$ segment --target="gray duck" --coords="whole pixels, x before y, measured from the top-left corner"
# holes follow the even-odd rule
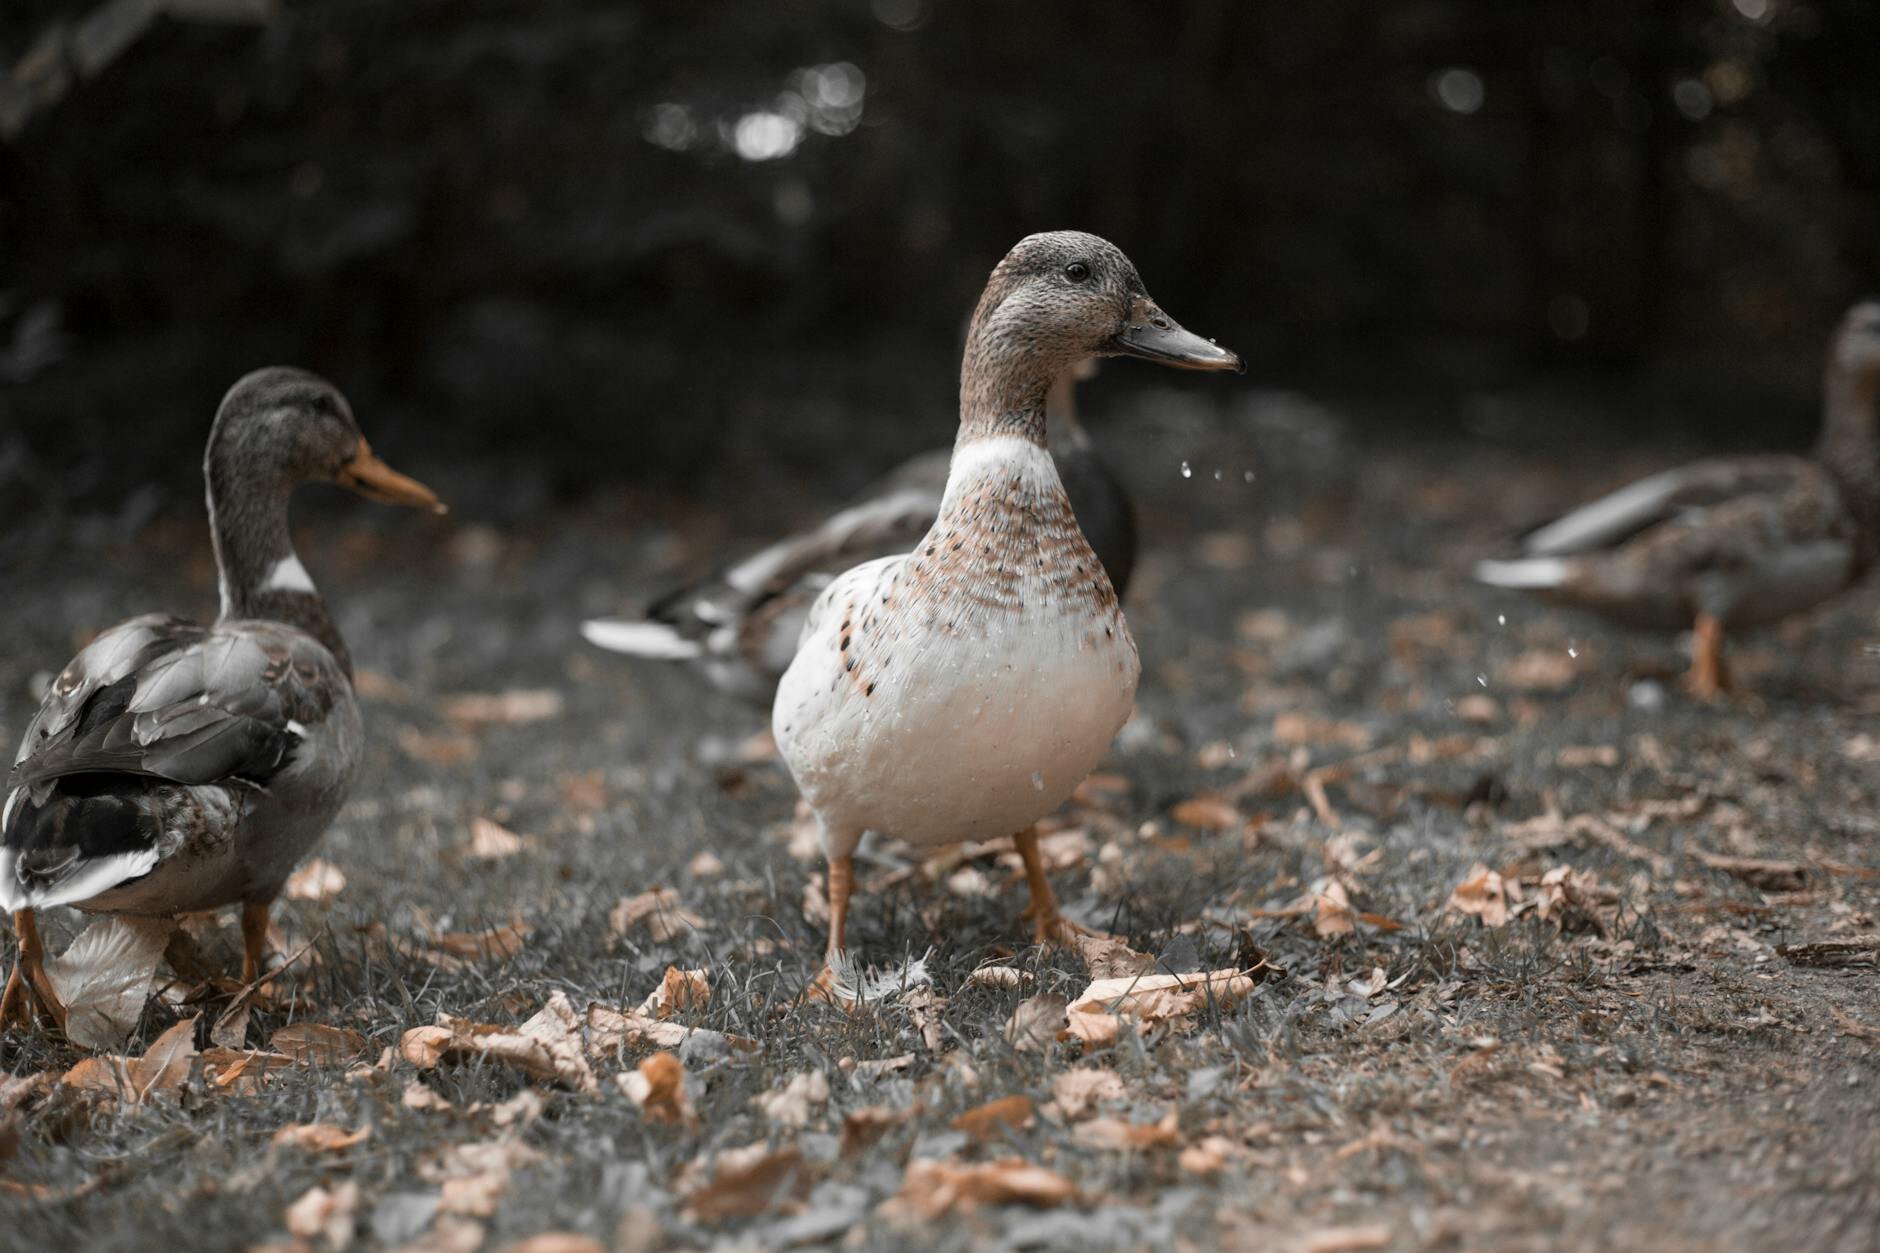
[[[1813,607],[1854,584],[1880,554],[1880,318],[1880,300],[1857,303],[1843,317],[1833,337],[1824,372],[1824,425],[1811,456],[1768,454],[1707,459],[1652,475],[1579,508],[1527,535],[1520,558],[1480,562],[1475,577],[1494,586],[1534,591],[1548,599],[1648,629],[1693,629],[1693,661],[1684,684],[1698,698],[1713,699],[1729,687],[1723,652],[1726,631],[1768,623]]]
[[[214,420],[204,461],[208,515],[219,576],[220,612],[207,627],[159,613],[133,618],[100,635],[60,672],[28,726],[9,778],[0,823],[0,904],[13,915],[20,956],[0,1004],[0,1021],[24,1021],[32,999],[57,1023],[65,1016],[46,974],[34,911],[59,904],[103,914],[166,916],[241,903],[245,984],[259,978],[270,905],[293,868],[320,838],[352,787],[364,742],[347,647],[290,541],[287,500],[300,483],[327,480],[381,502],[445,511],[433,492],[374,456],[341,392],[315,374],[271,367],[244,376],[225,395]]]
[[[952,449],[940,449],[912,458],[862,494],[854,504],[703,579],[669,593],[648,608],[643,619],[595,619],[582,624],[583,638],[610,651],[696,665],[720,690],[767,705],[793,656],[810,605],[836,575],[861,562],[905,551],[933,525],[943,498]],[[1046,401],[1050,447],[1076,518],[1120,598],[1126,591],[1137,556],[1137,518],[1132,500],[1098,453],[1076,413],[1075,385],[1095,375],[1096,361],[1087,357],[1062,372],[1054,381]]]

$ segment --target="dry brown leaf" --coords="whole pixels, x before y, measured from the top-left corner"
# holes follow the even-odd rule
[[[1080,1041],[1087,1052],[1113,1046],[1120,1035],[1122,1021],[1116,1014],[1086,1010],[1067,1013],[1065,1030],[1067,1035]]]
[[[557,1082],[587,1094],[599,1089],[587,1060],[580,1022],[565,994],[557,989],[538,1013],[513,1030],[489,1024],[479,1024],[441,1014],[436,1024],[407,1031],[401,1039],[400,1051],[406,1059],[423,1070],[455,1059],[482,1056],[510,1065],[535,1078]]]
[[[323,1123],[288,1125],[276,1131],[271,1139],[272,1146],[292,1148],[314,1153],[344,1150],[367,1140],[371,1134],[371,1126],[366,1126],[350,1131],[335,1124]]]
[[[478,741],[462,733],[429,734],[409,725],[398,728],[395,739],[400,749],[409,757],[438,768],[450,768],[462,765],[474,759],[479,753]]]
[[[1692,848],[1693,855],[1707,867],[1729,874],[1752,886],[1766,891],[1783,892],[1802,890],[1806,885],[1806,868],[1797,862],[1716,854],[1701,848]]]
[[[720,858],[707,849],[695,855],[687,865],[688,874],[696,878],[706,878],[721,875],[726,872],[726,865]]]
[[[1880,1029],[1862,1022],[1833,1005],[1829,1005],[1828,1009],[1841,1033],[1850,1037],[1871,1041],[1880,1042]]]
[[[322,1240],[333,1249],[345,1249],[353,1240],[360,1197],[358,1185],[349,1179],[330,1190],[319,1186],[312,1187],[286,1208],[283,1221],[289,1233],[303,1240]]]
[[[298,1064],[309,1066],[338,1066],[350,1063],[367,1053],[368,1043],[366,1037],[354,1030],[324,1024],[303,1022],[278,1028],[269,1038],[269,1047],[276,1052],[285,1054]]]
[[[314,858],[305,863],[288,877],[282,890],[288,899],[324,904],[334,899],[344,890],[347,880],[342,870],[324,859]]]
[[[495,1213],[505,1195],[514,1171],[539,1159],[541,1153],[511,1138],[449,1145],[420,1162],[418,1172],[423,1179],[440,1185],[439,1207],[443,1213],[486,1218]]]
[[[966,1111],[955,1117],[950,1124],[953,1130],[964,1132],[976,1143],[1003,1137],[1009,1131],[1021,1130],[1032,1123],[1036,1107],[1030,1097],[1019,1094],[993,1100]]]
[[[1067,943],[1079,953],[1093,979],[1111,978],[1144,973],[1155,966],[1154,956],[1135,951],[1119,937],[1105,933],[1069,928]]]
[[[1445,905],[1446,910],[1478,917],[1486,925],[1492,927],[1506,926],[1510,918],[1508,892],[1501,875],[1481,863],[1476,863],[1452,892]]]
[[[1314,933],[1322,938],[1355,933],[1355,925],[1349,896],[1343,884],[1336,878],[1327,878],[1314,887],[1313,897]]]
[[[154,1093],[177,1091],[185,1083],[198,1052],[193,1042],[199,1015],[175,1024],[160,1035],[139,1058],[103,1055],[85,1059],[66,1072],[61,1081],[67,1087],[115,1095],[126,1103],[139,1103]]]
[[[857,1107],[844,1114],[839,1153],[845,1157],[851,1157],[879,1141],[888,1131],[904,1122],[914,1113],[915,1109],[898,1109],[884,1105]]]
[[[991,988],[1017,988],[1031,981],[1030,973],[1011,966],[990,964],[978,967],[969,973],[966,981],[968,985]]]
[[[463,856],[474,860],[491,861],[505,859],[528,849],[531,841],[488,818],[479,816],[471,818],[470,839]]]
[[[1778,945],[1776,952],[1790,962],[1799,965],[1828,967],[1880,965],[1880,934],[1870,934],[1848,938],[1791,945]]]
[[[1561,691],[1572,683],[1578,672],[1577,660],[1560,647],[1529,649],[1497,666],[1495,673],[1497,684],[1522,691]]]
[[[1371,745],[1371,733],[1360,725],[1327,719],[1299,712],[1285,712],[1276,716],[1273,725],[1273,738],[1280,743],[1290,745],[1325,745],[1341,747],[1354,751],[1362,751]]]
[[[204,1065],[204,1075],[211,1085],[221,1090],[239,1090],[260,1091],[271,1072],[290,1068],[295,1064],[292,1058],[283,1053],[265,1050],[237,1050],[213,1046],[201,1054]]]
[[[46,964],[45,971],[67,1013],[63,1027],[68,1039],[86,1049],[120,1048],[140,1020],[153,978],[174,926],[169,919],[108,916],[92,922],[60,957]]]
[[[924,1159],[910,1162],[893,1206],[929,1221],[949,1213],[969,1211],[981,1205],[1025,1204],[1046,1209],[1076,1201],[1079,1192],[1069,1180],[1051,1170],[1014,1158],[979,1164],[961,1164]]]
[[[607,1247],[594,1237],[572,1232],[556,1231],[541,1233],[505,1246],[501,1253],[607,1253]]]
[[[1171,807],[1170,816],[1176,823],[1210,831],[1238,830],[1246,820],[1233,803],[1217,794],[1206,793],[1182,801]]]
[[[1389,1227],[1381,1224],[1335,1227],[1323,1229],[1305,1238],[1300,1247],[1303,1253],[1363,1253],[1368,1250],[1388,1248],[1392,1241],[1392,1232]]]
[[[480,1218],[492,1217],[500,1206],[510,1184],[511,1173],[491,1171],[445,1179],[440,1183],[439,1208],[442,1212]]]
[[[1102,1117],[1077,1125],[1074,1135],[1077,1142],[1087,1147],[1114,1150],[1138,1150],[1176,1147],[1181,1142],[1177,1114],[1171,1110],[1158,1122],[1151,1124],[1139,1124],[1116,1118]]]
[[[1042,994],[1020,1001],[1004,1029],[1004,1039],[1018,1051],[1039,1051],[1047,1048],[1056,1041],[1065,1024],[1066,1003],[1063,997],[1052,994]]]
[[[1051,1085],[1053,1104],[1060,1116],[1069,1121],[1075,1121],[1092,1112],[1102,1102],[1126,1099],[1127,1091],[1120,1075],[1115,1070],[1107,1068],[1080,1067],[1055,1075]]]
[[[755,1097],[755,1102],[769,1120],[784,1126],[795,1128],[806,1127],[812,1116],[812,1107],[819,1107],[827,1102],[830,1096],[830,1087],[827,1079],[821,1072],[805,1071],[793,1075],[782,1087]]]
[[[1609,744],[1564,746],[1556,752],[1556,764],[1563,769],[1580,769],[1592,767],[1610,768],[1619,765],[1620,755],[1617,746]]]
[[[659,986],[640,1006],[638,1012],[642,1015],[660,1019],[670,1018],[674,1013],[705,1006],[711,998],[709,975],[705,969],[684,970],[676,967],[668,967]]]
[[[658,887],[634,896],[620,899],[609,913],[610,932],[615,936],[623,937],[643,927],[653,943],[664,943],[685,932],[703,929],[705,921],[681,906],[678,895],[672,888]]]
[[[1217,1173],[1242,1152],[1240,1146],[1223,1136],[1211,1135],[1192,1145],[1182,1148],[1177,1159],[1181,1169],[1189,1173],[1205,1175]]]
[[[460,968],[451,961],[470,962],[512,957],[521,952],[534,928],[529,924],[516,919],[510,923],[472,932],[448,932],[437,937],[436,944],[446,960],[440,963],[448,969]]]
[[[495,694],[469,693],[442,698],[438,707],[445,718],[462,729],[473,730],[488,726],[525,724],[556,718],[563,712],[564,699],[561,693],[552,689],[514,689]]]
[[[1204,973],[1150,975],[1093,981],[1067,1008],[1073,1025],[1079,1015],[1109,1014],[1147,1024],[1166,1022],[1183,1027],[1188,1016],[1211,1004],[1225,1008],[1251,992],[1256,984],[1249,971],[1226,969]]]
[[[672,1125],[697,1126],[698,1120],[689,1091],[689,1078],[681,1061],[670,1052],[658,1052],[641,1061],[636,1070],[616,1075],[616,1082],[627,1098],[651,1120]]]
[[[734,1218],[752,1218],[777,1210],[794,1213],[814,1182],[813,1173],[800,1151],[790,1146],[771,1151],[760,1145],[751,1145],[748,1150],[722,1153],[712,1180],[686,1197],[686,1215],[693,1221],[712,1223]]]

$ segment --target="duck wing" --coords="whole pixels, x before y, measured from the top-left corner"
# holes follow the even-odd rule
[[[753,700],[768,701],[793,656],[809,608],[837,574],[870,558],[905,553],[932,526],[942,500],[949,454],[945,450],[915,458],[893,472],[859,502],[819,524],[770,545],[703,580],[673,592],[651,605],[644,620],[598,619],[583,623],[582,636],[597,646],[638,656],[697,662],[718,687]]]
[[[1528,556],[1561,556],[1612,548],[1662,522],[1745,497],[1783,495],[1820,476],[1818,467],[1806,459],[1784,455],[1708,459],[1655,474],[1594,500],[1527,534],[1521,546]]]
[[[195,823],[233,821],[235,790],[263,787],[290,763],[309,726],[322,722],[346,688],[336,660],[316,640],[282,623],[242,622],[206,627],[154,614],[131,620],[103,634],[75,658],[54,682],[33,720],[11,771],[4,810],[0,810],[0,902],[13,909],[84,899],[150,870],[165,852],[164,841]],[[184,801],[201,812],[179,816],[173,808]]]

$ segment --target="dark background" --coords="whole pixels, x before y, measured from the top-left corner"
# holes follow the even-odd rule
[[[1662,428],[1722,441],[1798,446],[1811,436],[1822,339],[1846,301],[1880,284],[1880,8],[1865,0],[1319,0],[1315,3],[976,4],[913,0],[667,4],[558,0],[7,0],[0,26],[0,520],[140,495],[146,509],[194,507],[196,460],[216,399],[240,372],[276,360],[323,370],[349,393],[376,445],[414,469],[496,460],[528,484],[488,506],[511,513],[606,484],[655,483],[736,492],[752,466],[829,467],[850,485],[890,457],[948,437],[959,326],[989,266],[1026,232],[1075,225],[1117,240],[1176,317],[1246,354],[1254,381],[1350,399],[1353,412],[1404,431],[1478,424],[1484,438],[1539,439]],[[1563,433],[1559,416],[1486,421],[1484,400],[1539,388],[1580,397]],[[1095,390],[1095,411],[1155,373],[1117,366]]]

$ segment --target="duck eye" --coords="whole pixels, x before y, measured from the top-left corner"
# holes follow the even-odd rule
[[[1065,266],[1064,274],[1067,279],[1073,282],[1083,282],[1089,277],[1090,273],[1089,267],[1084,262],[1072,262]]]

